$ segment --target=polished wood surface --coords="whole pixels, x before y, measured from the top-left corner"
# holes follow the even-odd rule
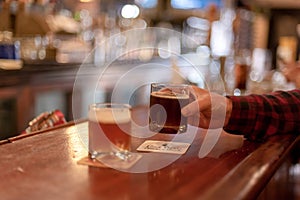
[[[256,143],[244,140],[241,136],[230,135],[223,132],[214,148],[204,157],[199,157],[199,151],[206,135],[206,130],[189,127],[189,130],[196,130],[197,133],[192,136],[188,133],[180,135],[182,140],[193,138],[191,146],[186,153],[164,168],[144,173],[129,173],[110,168],[100,168],[77,164],[78,160],[87,155],[83,140],[87,135],[87,122],[80,122],[30,135],[27,137],[23,136],[0,142],[0,195],[1,199],[106,199],[230,199],[251,199],[257,197],[280,164],[282,160],[293,148],[298,141],[291,135],[273,137],[264,143]],[[175,135],[158,134],[150,138],[161,140],[171,140]],[[133,143],[133,151],[145,139],[134,138]],[[135,113],[136,118],[142,117],[144,113],[140,110]],[[147,167],[151,168],[152,162]],[[166,154],[155,154],[162,156]]]

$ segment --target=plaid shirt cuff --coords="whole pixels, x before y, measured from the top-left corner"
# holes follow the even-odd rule
[[[226,131],[233,134],[243,134],[248,139],[257,141],[262,140],[274,134],[285,134],[289,133],[298,134],[300,133],[300,90],[287,91],[278,91],[270,94],[241,96],[228,96],[232,101],[232,111],[231,116],[227,125],[224,129]]]

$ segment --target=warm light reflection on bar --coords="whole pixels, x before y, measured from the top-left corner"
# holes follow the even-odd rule
[[[69,135],[77,135],[77,137],[68,137],[69,149],[68,149],[71,155],[73,155],[73,158],[77,160],[88,155],[87,144],[88,146],[88,123],[79,123],[74,126],[69,126],[71,127],[66,128],[65,133]],[[85,150],[87,151],[83,151],[83,149]]]
[[[80,0],[81,3],[86,3],[93,2],[95,0]]]

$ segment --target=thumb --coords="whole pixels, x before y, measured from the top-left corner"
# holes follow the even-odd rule
[[[195,114],[200,112],[199,108],[198,101],[194,101],[190,103],[181,109],[181,111],[182,115],[186,117],[191,116]]]

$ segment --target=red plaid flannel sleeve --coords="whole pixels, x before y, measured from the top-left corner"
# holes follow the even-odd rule
[[[278,91],[270,94],[258,95],[253,94],[246,96],[233,96],[227,97],[232,100],[233,106],[232,113],[228,124],[224,128],[227,132],[235,134],[243,134],[247,138],[253,140],[261,140],[275,134],[288,134],[286,133],[300,134],[300,89],[289,91]]]

